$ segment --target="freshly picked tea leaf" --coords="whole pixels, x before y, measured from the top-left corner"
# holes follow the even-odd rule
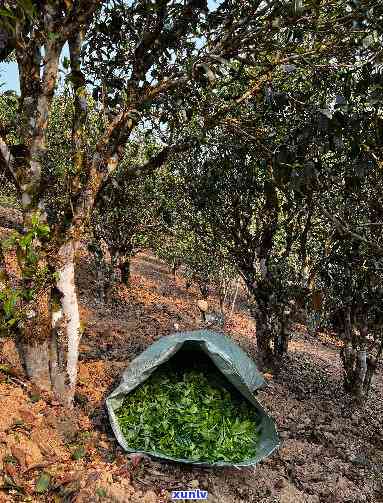
[[[222,461],[235,463],[251,459],[255,457],[259,432],[259,419],[256,411],[242,396],[233,393],[219,384],[219,376],[196,369],[182,370],[164,366],[140,386],[126,396],[122,405],[116,414],[122,431],[130,448],[140,451],[154,452],[177,458],[211,462]]]
[[[39,493],[44,493],[49,487],[51,479],[51,477],[49,473],[43,472],[37,481],[36,486],[36,492]]]
[[[79,460],[85,457],[86,453],[84,446],[79,446],[73,451],[72,455],[72,459],[77,460]]]

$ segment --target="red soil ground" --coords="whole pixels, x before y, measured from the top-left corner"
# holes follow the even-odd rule
[[[192,288],[186,291],[183,277],[173,277],[165,265],[148,252],[139,255],[133,261],[130,287],[118,286],[108,304],[100,303],[92,259],[84,251],[79,258],[77,273],[84,333],[82,340],[75,411],[69,416],[52,397],[38,395],[23,375],[12,341],[0,340],[0,363],[11,368],[11,373],[0,371],[0,495],[0,503],[13,501],[82,502],[137,502],[150,503],[170,501],[171,490],[199,487],[209,491],[209,502],[226,503],[310,503],[383,502],[383,375],[380,367],[368,402],[362,407],[356,407],[342,390],[342,374],[336,341],[324,334],[317,338],[308,336],[304,327],[297,324],[288,355],[277,372],[265,374],[269,386],[258,394],[258,398],[275,419],[281,438],[281,447],[268,459],[251,469],[208,470],[161,463],[126,455],[115,441],[105,413],[104,400],[129,362],[157,338],[175,331],[174,324],[181,330],[199,328],[201,324],[197,306],[198,291]],[[255,328],[246,308],[246,299],[241,297],[232,316],[221,329],[235,339],[251,357],[255,356]],[[49,477],[49,489],[41,494],[37,492],[42,475]],[[209,302],[214,309],[219,304],[213,296]]]

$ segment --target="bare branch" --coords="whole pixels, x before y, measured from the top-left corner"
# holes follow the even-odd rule
[[[345,237],[351,237],[366,244],[371,248],[377,253],[383,255],[383,248],[378,245],[377,244],[358,234],[349,229],[345,224],[341,223],[339,219],[333,215],[322,206],[321,210],[328,219],[333,223],[335,228],[339,233]]]
[[[164,147],[161,151],[157,153],[149,159],[144,163],[140,165],[135,165],[127,168],[126,173],[129,176],[133,176],[144,175],[152,172],[162,166],[168,161],[170,157],[178,153],[184,152],[188,150],[196,144],[197,138],[190,138],[189,140],[180,142],[173,145]]]
[[[7,177],[12,179],[18,189],[20,188],[16,170],[13,169],[14,165],[14,159],[8,146],[5,142],[1,136],[0,139],[0,167]]]

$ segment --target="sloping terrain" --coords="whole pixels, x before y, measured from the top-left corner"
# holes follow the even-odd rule
[[[39,395],[25,378],[12,341],[1,340],[0,363],[9,370],[0,373],[0,502],[18,501],[81,502],[169,502],[171,490],[201,487],[209,492],[209,501],[220,503],[256,502],[261,503],[309,503],[383,502],[383,376],[380,368],[367,404],[362,408],[356,407],[342,391],[342,374],[336,341],[324,334],[317,338],[308,336],[304,327],[297,324],[289,354],[278,371],[265,374],[269,386],[259,393],[259,399],[275,418],[282,440],[280,449],[270,458],[253,469],[209,470],[161,463],[124,454],[115,441],[105,414],[104,399],[117,382],[122,371],[130,361],[155,340],[174,331],[202,327],[197,304],[198,290],[186,289],[183,277],[174,278],[168,269],[149,252],[142,253],[133,260],[130,287],[118,286],[107,304],[100,302],[94,262],[84,250],[78,260],[77,275],[84,332],[81,349],[76,407],[70,417],[52,397]],[[246,298],[238,299],[236,311],[222,329],[236,340],[250,356],[255,357],[255,327],[247,312]],[[214,310],[219,305],[213,295],[209,302]],[[49,483],[48,491],[43,492],[47,479]]]

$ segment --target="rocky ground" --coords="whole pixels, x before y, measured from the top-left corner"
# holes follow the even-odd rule
[[[129,362],[156,339],[176,330],[199,328],[201,324],[197,306],[198,292],[193,288],[186,290],[183,277],[174,277],[165,266],[148,252],[134,258],[130,288],[120,286],[106,305],[100,301],[91,258],[84,250],[79,258],[77,273],[84,333],[82,341],[78,388],[75,410],[69,416],[52,397],[40,395],[25,379],[12,340],[0,340],[0,503],[13,501],[80,502],[135,502],[152,503],[169,501],[171,490],[199,487],[209,491],[209,502],[226,503],[310,503],[383,502],[383,373],[380,367],[369,399],[365,406],[359,408],[342,392],[342,373],[338,355],[339,343],[324,333],[315,338],[309,336],[303,326],[296,325],[289,354],[278,371],[265,373],[269,387],[259,393],[258,398],[275,419],[281,438],[281,447],[271,457],[252,469],[208,470],[163,463],[124,454],[115,441],[105,413],[104,400]],[[254,325],[248,314],[245,298],[241,297],[234,313],[222,329],[236,340],[250,356],[255,357],[255,334]],[[213,308],[218,307],[214,295],[210,302]]]

